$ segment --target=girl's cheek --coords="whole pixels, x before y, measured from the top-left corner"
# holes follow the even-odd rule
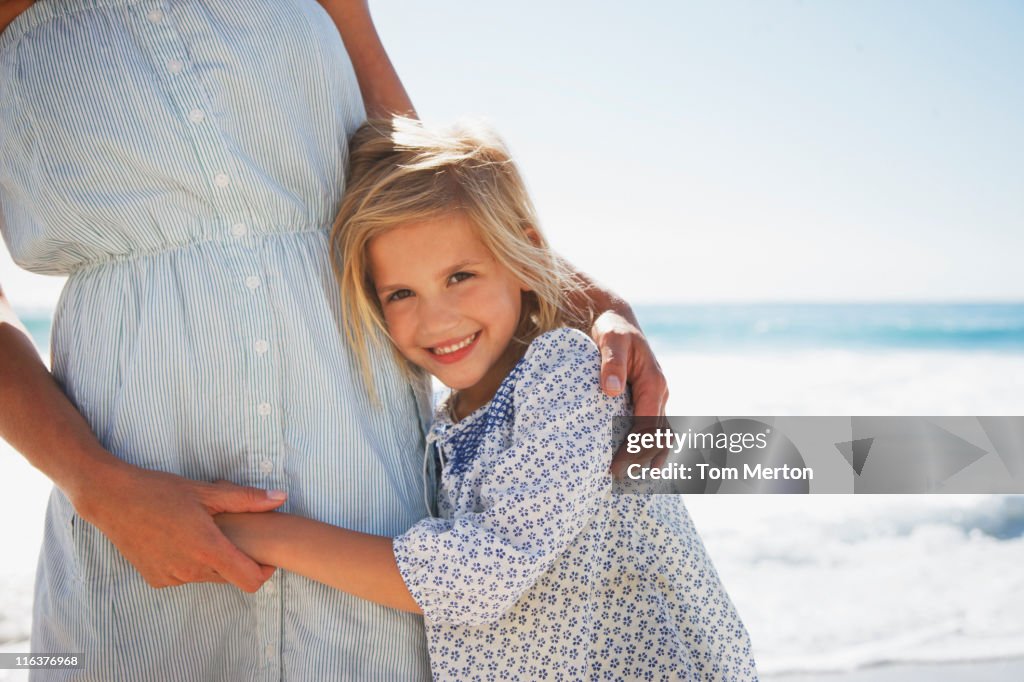
[[[494,297],[495,291],[491,288],[483,286],[465,286],[460,289],[453,290],[454,296],[454,303],[461,308],[474,306],[485,305]]]
[[[393,306],[386,306],[383,315],[385,325],[389,333],[394,337],[400,326],[400,323],[397,319],[397,317],[393,310]]]
[[[404,345],[408,337],[415,333],[414,316],[412,313],[412,305],[392,304],[385,309],[384,316],[384,320],[390,334],[398,343]]]

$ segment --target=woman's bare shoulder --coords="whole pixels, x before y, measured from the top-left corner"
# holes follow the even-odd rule
[[[34,0],[0,0],[0,34],[22,13],[34,3]]]

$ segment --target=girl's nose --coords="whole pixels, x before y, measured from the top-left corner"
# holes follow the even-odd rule
[[[461,318],[456,307],[444,295],[435,297],[421,297],[419,304],[419,322],[421,330],[425,335],[436,336],[457,327]]]

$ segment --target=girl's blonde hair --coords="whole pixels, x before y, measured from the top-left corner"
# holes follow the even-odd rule
[[[566,307],[568,294],[581,288],[577,279],[550,250],[538,228],[535,211],[523,181],[502,140],[492,130],[478,123],[461,122],[447,129],[434,130],[412,119],[399,117],[365,122],[351,139],[345,197],[331,233],[333,264],[340,287],[346,337],[356,352],[364,379],[375,398],[368,347],[388,334],[383,315],[369,271],[367,245],[375,237],[401,225],[434,219],[457,210],[468,218],[477,235],[499,263],[510,270],[530,291],[524,293],[523,311],[516,337],[523,344],[544,332],[567,323],[581,323]],[[410,378],[422,377],[422,372],[398,354],[394,344],[390,345]]]

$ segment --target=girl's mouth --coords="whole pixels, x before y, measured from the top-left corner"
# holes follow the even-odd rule
[[[470,353],[478,340],[480,333],[479,331],[453,343],[448,343],[442,346],[437,346],[429,349],[435,360],[445,364],[449,364],[460,360]]]

